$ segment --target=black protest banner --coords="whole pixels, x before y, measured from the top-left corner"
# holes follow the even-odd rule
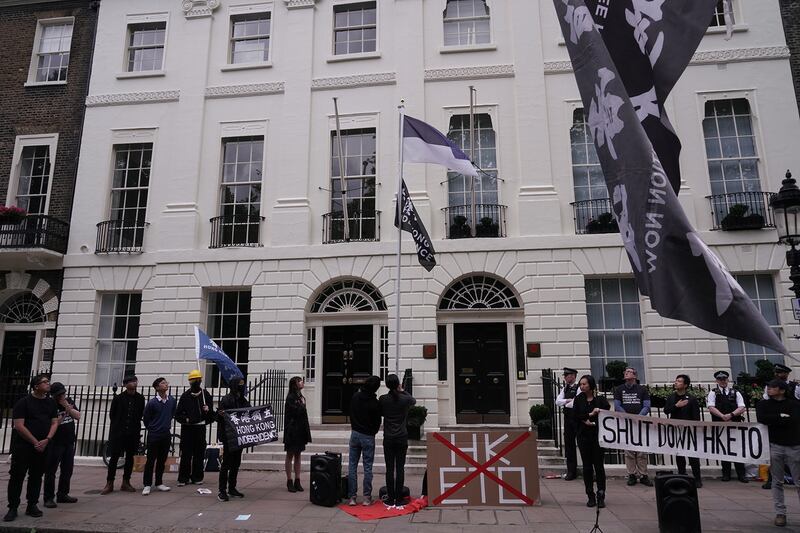
[[[699,458],[703,459],[752,463],[760,464],[769,462],[769,445],[768,428],[762,424],[750,423],[711,422],[665,419],[608,411],[601,411],[598,420],[599,429],[598,438],[601,447]]]
[[[427,271],[431,271],[436,264],[435,253],[433,246],[427,231],[419,217],[404,181],[402,183],[402,202],[401,206],[402,214],[402,230],[411,233],[414,239],[417,249],[418,261]],[[396,211],[394,226],[400,228],[400,222]]]
[[[222,415],[226,428],[227,448],[234,451],[249,447],[276,441],[279,437],[271,405],[265,406],[225,410]]]

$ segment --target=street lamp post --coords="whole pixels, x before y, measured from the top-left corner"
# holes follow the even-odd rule
[[[789,278],[793,283],[790,288],[795,294],[796,298],[800,298],[800,251],[795,247],[800,244],[800,191],[790,171],[787,171],[780,190],[770,201],[770,205],[773,211],[775,223],[778,234],[779,242],[791,247],[786,254],[787,265],[791,268]]]

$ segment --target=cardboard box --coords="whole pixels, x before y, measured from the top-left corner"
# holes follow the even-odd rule
[[[143,472],[145,467],[146,459],[146,455],[135,455],[134,458],[133,472]]]
[[[179,458],[175,456],[170,456],[166,458],[165,467],[165,472],[173,473],[177,473],[179,470]],[[145,467],[146,459],[146,455],[136,455],[134,457],[134,461],[133,472],[143,472]]]
[[[170,456],[166,458],[165,468],[165,472],[178,473],[179,469],[179,458],[175,456]]]

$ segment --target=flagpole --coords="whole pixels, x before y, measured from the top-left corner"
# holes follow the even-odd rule
[[[343,237],[345,242],[349,242],[349,222],[347,200],[347,184],[345,176],[345,166],[343,146],[340,126],[340,122],[337,97],[333,97],[335,113],[336,130],[338,151],[339,155],[339,163],[340,181],[343,221]],[[331,237],[333,236],[333,211],[330,219],[331,229],[330,227]]]
[[[469,86],[470,96],[470,106],[469,110],[470,126],[470,158],[473,163],[475,160],[475,147],[474,108],[474,96],[475,90],[473,85]],[[471,220],[471,236],[475,238],[477,225],[476,216],[475,187],[475,176],[470,176],[471,182],[470,188],[471,198],[470,216]]]
[[[403,159],[404,154],[403,147],[404,119],[405,109],[403,99],[398,107],[399,113],[399,158],[398,165],[399,171],[396,207],[398,225],[397,248],[397,255],[396,259],[397,267],[397,273],[395,283],[396,302],[395,333],[395,372],[399,378],[400,342],[400,321],[401,283],[401,255],[402,233],[402,207],[403,174],[404,170]]]

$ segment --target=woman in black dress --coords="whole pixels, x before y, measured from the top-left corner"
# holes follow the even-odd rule
[[[583,375],[579,381],[579,392],[573,403],[573,415],[577,421],[577,441],[583,464],[583,476],[586,493],[588,497],[587,507],[605,507],[606,477],[604,467],[604,449],[599,446],[597,422],[599,410],[610,410],[610,405],[604,396],[597,396],[595,379],[590,375]],[[593,482],[596,477],[597,492],[595,497]]]
[[[305,398],[301,392],[304,386],[303,377],[295,376],[289,380],[289,391],[286,398],[285,409],[284,442],[284,448],[286,453],[285,464],[285,470],[287,478],[287,488],[289,492],[303,492],[300,482],[301,452],[305,450],[306,444],[311,443],[311,437]],[[294,482],[292,478],[292,462],[294,462],[293,468],[294,472]]]

